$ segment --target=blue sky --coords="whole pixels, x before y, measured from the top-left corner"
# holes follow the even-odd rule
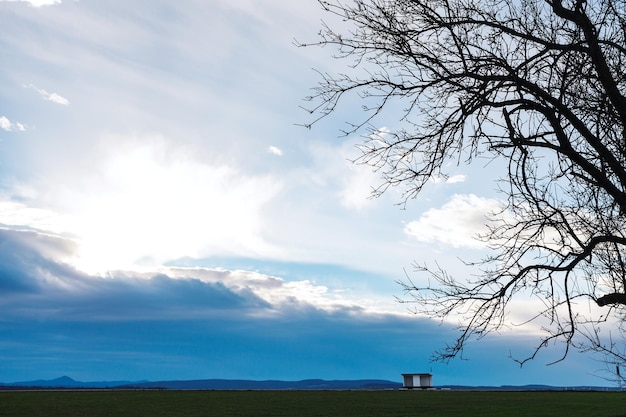
[[[532,352],[535,330],[527,326],[488,337],[467,347],[465,358],[448,364],[430,363],[430,354],[455,336],[453,325],[410,314],[394,297],[402,294],[398,284],[414,261],[445,265],[454,275],[471,275],[459,259],[478,260],[487,249],[471,237],[482,230],[485,214],[498,205],[496,190],[497,164],[452,167],[453,176],[446,181],[435,179],[402,211],[400,191],[392,190],[375,201],[367,197],[378,176],[365,167],[350,165],[359,137],[340,137],[340,130],[360,109],[358,101],[349,98],[337,114],[308,130],[296,125],[309,122],[302,100],[318,82],[316,71],[343,71],[347,63],[331,59],[333,50],[294,47],[294,40],[315,40],[324,16],[316,1],[242,0],[29,0],[0,0],[0,78],[0,382],[11,382],[68,375],[79,380],[201,379],[208,378],[290,379],[320,378],[331,379],[380,378],[400,381],[400,373],[433,371],[435,384],[604,384],[597,375],[603,364],[577,353],[558,365],[545,366],[559,351],[557,346],[521,369],[507,356]],[[511,322],[533,310],[533,305],[521,303]],[[398,120],[390,119],[381,128],[393,129]]]

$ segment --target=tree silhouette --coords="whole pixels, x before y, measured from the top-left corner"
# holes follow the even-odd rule
[[[499,189],[505,197],[501,213],[491,213],[489,232],[481,237],[495,252],[479,263],[482,273],[475,279],[456,279],[440,268],[417,267],[430,273],[429,285],[421,286],[408,278],[402,281],[408,300],[416,303],[416,311],[443,319],[463,319],[459,338],[435,355],[444,361],[461,354],[466,341],[505,327],[512,300],[530,296],[542,302],[534,318],[544,331],[534,351],[522,363],[550,344],[564,342],[563,359],[572,347],[602,352],[619,361],[625,361],[621,334],[626,302],[626,2],[619,0],[356,0],[346,2],[319,1],[326,11],[342,19],[335,29],[324,23],[318,42],[303,45],[334,46],[336,58],[349,62],[349,72],[342,74],[320,73],[322,80],[308,99],[313,124],[337,111],[345,95],[357,94],[362,104],[362,116],[343,133],[363,135],[357,162],[373,166],[381,175],[382,183],[373,191],[376,196],[397,185],[403,192],[403,204],[418,195],[430,178],[447,175],[446,167],[487,157],[506,162],[508,169],[502,172]],[[380,131],[375,124],[393,120],[398,127],[390,131]],[[611,335],[600,334],[604,325],[611,329]]]

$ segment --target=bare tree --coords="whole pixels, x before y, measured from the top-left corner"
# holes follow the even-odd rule
[[[528,359],[549,344],[563,342],[563,358],[572,347],[611,355],[611,361],[626,362],[622,336],[626,299],[626,61],[626,3],[622,0],[355,0],[320,2],[323,8],[343,21],[334,29],[325,24],[316,43],[303,45],[335,46],[336,57],[349,63],[347,74],[321,74],[322,80],[309,99],[312,124],[336,112],[345,95],[357,94],[362,104],[362,118],[349,124],[345,134],[362,133],[358,163],[370,165],[381,173],[382,182],[373,194],[378,195],[397,185],[403,192],[403,203],[417,196],[431,177],[448,175],[449,162],[471,164],[485,157],[507,162],[498,187],[506,198],[501,213],[494,213],[488,235],[482,236],[495,253],[479,263],[482,273],[475,279],[456,279],[443,270],[422,268],[433,276],[424,287],[407,278],[401,283],[419,312],[443,319],[462,318],[459,339],[435,354],[444,361],[459,355],[467,341],[506,326],[512,301],[530,296],[541,301],[542,307],[534,317],[545,333]],[[378,131],[375,124],[394,121],[398,127],[388,132]],[[601,332],[608,323],[611,338]]]

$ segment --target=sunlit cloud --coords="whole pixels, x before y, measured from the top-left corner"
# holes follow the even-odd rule
[[[408,223],[405,227],[405,233],[421,242],[436,242],[458,248],[462,247],[478,249],[486,247],[486,243],[477,239],[479,235],[484,234],[487,230],[488,216],[501,208],[501,203],[494,199],[482,198],[472,194],[466,195],[457,194],[452,196],[450,200],[440,208],[431,209],[427,211],[417,220]]]
[[[4,116],[0,116],[0,129],[10,132],[17,131],[24,131],[26,130],[23,124],[22,124],[18,122],[11,122],[8,118]]]
[[[36,7],[49,6],[62,3],[62,0],[0,0],[0,2],[23,2],[28,3],[28,5],[32,7]]]
[[[67,106],[70,105],[70,101],[66,98],[56,93],[51,93],[43,89],[39,88],[32,84],[24,85],[24,87],[31,89],[35,91],[45,100],[50,101],[56,104]]]
[[[329,313],[341,312],[349,315],[353,312],[359,312],[359,314],[394,314],[393,310],[385,310],[370,300],[362,299],[358,301],[348,296],[348,292],[336,291],[324,285],[320,285],[310,280],[287,281],[282,278],[268,275],[253,271],[238,270],[232,271],[201,268],[172,268],[162,269],[165,274],[173,279],[183,279],[189,277],[216,284],[218,283],[238,293],[250,293],[262,300],[266,303],[265,307],[254,314],[258,316],[271,316],[292,314],[297,311],[308,311],[312,309]]]

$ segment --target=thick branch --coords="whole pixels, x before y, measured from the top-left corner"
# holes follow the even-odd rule
[[[611,293],[598,298],[596,301],[597,305],[601,307],[609,305],[619,304],[626,305],[626,293]]]

